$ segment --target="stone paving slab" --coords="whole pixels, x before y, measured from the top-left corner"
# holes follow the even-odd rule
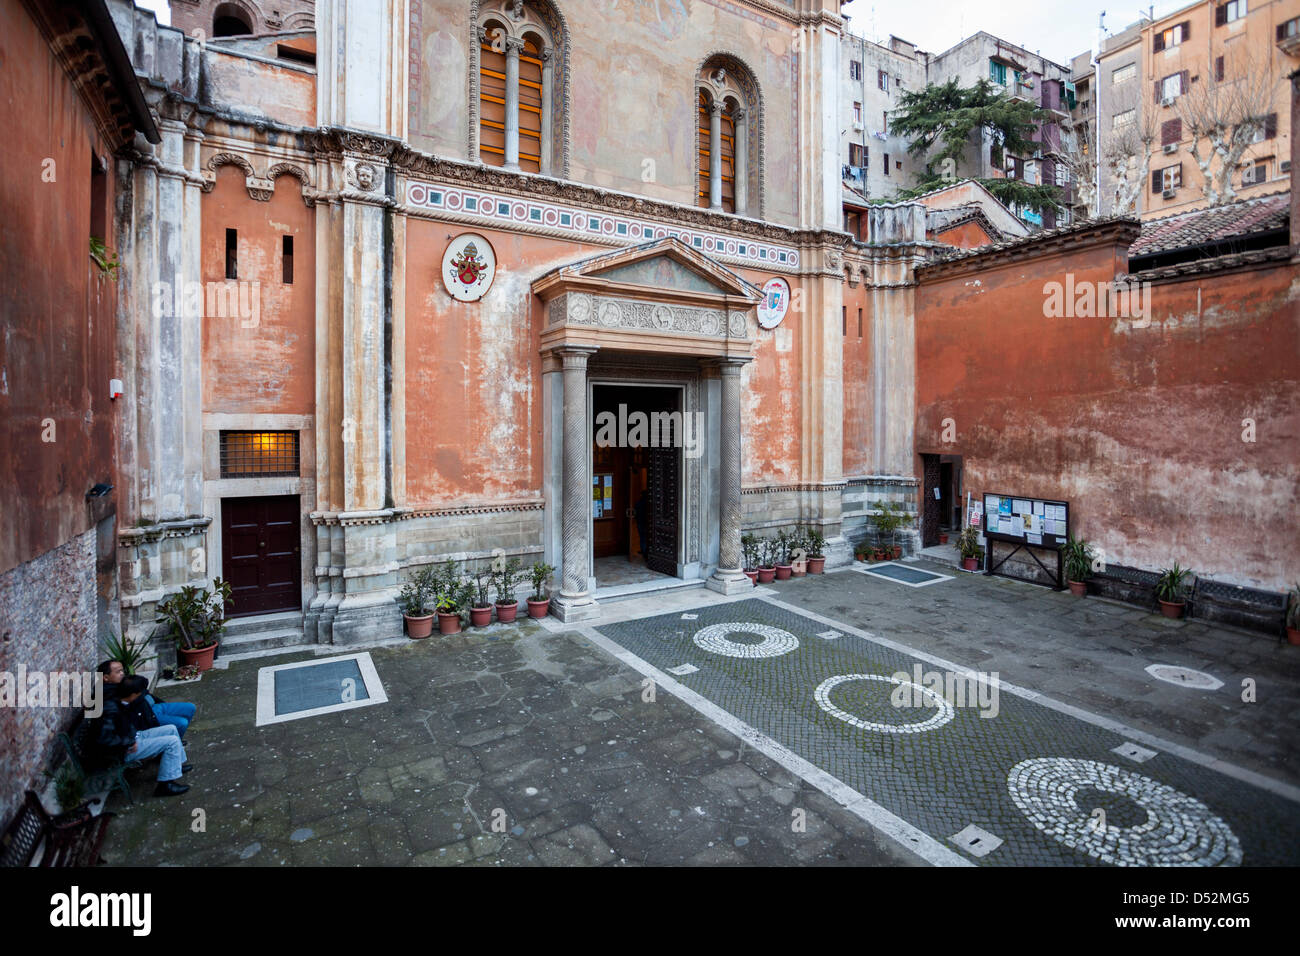
[[[640,675],[575,634],[557,634],[531,623],[496,626],[456,638],[437,638],[369,651],[390,702],[262,727],[254,726],[258,668],[313,657],[303,653],[233,663],[170,695],[196,701],[200,710],[186,741],[196,770],[184,778],[193,788],[181,798],[153,798],[151,773],[133,771],[134,805],[115,795],[104,854],[112,865],[256,866],[457,865],[908,865],[912,858],[804,782],[666,693],[644,702]],[[803,831],[792,829],[792,810],[803,812]]]
[[[921,697],[900,708],[891,697],[890,674],[934,671],[933,665],[898,649],[854,635],[832,641],[817,638],[827,623],[760,599],[700,608],[694,621],[675,613],[598,626],[599,632],[664,672],[687,663],[698,668],[675,679],[941,842],[974,824],[1003,841],[992,853],[969,856],[981,865],[1045,865],[1113,863],[1124,865],[1293,865],[1300,861],[1300,829],[1293,800],[1165,752],[1138,764],[1112,751],[1126,742],[1122,735],[1021,697],[1000,693],[996,716],[982,716],[978,707],[944,707]],[[1112,713],[1124,698],[1075,678],[1075,694]],[[872,613],[876,626],[898,631],[888,614]],[[916,595],[918,591],[880,580],[877,585]],[[913,601],[931,598],[943,585],[934,585]],[[1014,593],[998,587],[997,601]]]

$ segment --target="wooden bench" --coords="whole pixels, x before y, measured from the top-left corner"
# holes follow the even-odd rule
[[[28,789],[23,804],[0,839],[0,867],[28,867],[43,841],[45,849],[39,864],[43,867],[76,867],[93,866],[101,861],[100,852],[108,825],[113,815],[107,812],[95,817],[86,809],[59,819],[51,817],[44,808],[37,794]]]
[[[71,765],[84,776],[86,793],[93,793],[107,789],[110,797],[113,790],[120,789],[124,794],[128,802],[133,802],[131,790],[125,776],[126,770],[140,767],[143,763],[138,760],[127,760],[88,772],[85,756],[86,748],[86,737],[90,730],[92,722],[88,720],[82,720],[74,730],[72,736],[60,732],[59,737]]]

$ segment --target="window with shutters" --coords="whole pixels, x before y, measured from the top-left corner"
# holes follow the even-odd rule
[[[1247,15],[1247,0],[1229,0],[1229,2],[1221,4],[1215,8],[1215,25],[1220,26],[1241,19]]]
[[[1159,100],[1170,100],[1175,99],[1186,91],[1185,71],[1165,76],[1160,82],[1158,88]]]
[[[1267,182],[1270,157],[1255,160],[1243,168],[1241,181],[1243,186],[1262,184]]]
[[[477,134],[473,142],[480,163],[529,173],[562,173],[565,99],[562,25],[550,4],[544,0],[512,3],[501,0],[485,0],[477,27]]]
[[[862,103],[854,101],[853,106],[853,122],[860,124],[862,121]]]
[[[850,161],[850,165],[856,167],[862,167],[866,165],[865,160],[865,145],[858,143],[851,143],[849,153]]]
[[[1000,85],[1005,86],[1007,81],[1007,68],[1006,64],[998,61],[990,59],[990,77],[993,82]]]
[[[1262,127],[1256,127],[1255,131],[1252,137],[1252,142],[1256,143],[1275,138],[1277,135],[1277,113],[1272,113],[1267,115],[1264,119]]]
[[[890,174],[890,158],[889,154],[883,154],[883,165],[884,175],[889,176]]]
[[[889,74],[882,70],[878,70],[878,85],[879,89],[888,92],[890,79]]]
[[[1175,190],[1181,187],[1181,163],[1157,170],[1153,174],[1152,192],[1158,192],[1169,190]]]
[[[1276,35],[1277,42],[1300,36],[1300,16],[1289,20],[1277,26]]]
[[[1224,74],[1225,60],[1224,56],[1219,56],[1215,58],[1214,65],[1214,77],[1216,82],[1222,82],[1224,79]]]
[[[1184,21],[1154,34],[1153,41],[1153,52],[1158,52],[1178,46],[1190,39],[1190,21]]]
[[[858,61],[850,61],[850,80],[859,81],[862,79],[862,64]]]
[[[1179,143],[1182,138],[1181,123],[1181,119],[1177,118],[1163,122],[1161,126],[1161,145],[1166,146]]]

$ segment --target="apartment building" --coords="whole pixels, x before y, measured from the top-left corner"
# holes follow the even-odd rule
[[[1151,110],[1154,139],[1146,149],[1149,171],[1144,179],[1139,211],[1143,218],[1159,217],[1220,203],[1257,197],[1289,188],[1290,150],[1290,109],[1286,77],[1300,65],[1300,0],[1203,0],[1142,26],[1140,39],[1141,77],[1137,96]],[[1224,120],[1229,138],[1242,114],[1243,108],[1261,119],[1243,152],[1226,157],[1232,168],[1226,171],[1209,138],[1192,136],[1194,126],[1208,124],[1216,115]],[[1212,157],[1205,171],[1195,156]]]
[[[1070,68],[981,31],[942,53],[933,55],[919,50],[910,42],[891,36],[887,45],[873,43],[846,30],[841,39],[841,151],[845,186],[869,199],[890,198],[913,185],[924,161],[907,153],[908,140],[889,133],[889,114],[897,108],[901,92],[955,79],[964,87],[986,78],[1004,88],[1009,96],[1021,98],[1053,111],[1059,119],[1043,123],[1034,138],[1043,145],[1030,156],[1009,156],[987,137],[971,143],[956,172],[958,179],[1016,177],[1031,183],[1052,183],[1062,188],[1066,209],[1039,214],[1026,208],[1014,212],[1031,227],[1051,228],[1069,222],[1074,199],[1069,165],[1058,160],[1065,147],[1061,123],[1069,119],[1066,84],[1071,80]]]

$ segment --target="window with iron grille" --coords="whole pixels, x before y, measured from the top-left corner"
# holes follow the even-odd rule
[[[299,476],[299,435],[297,431],[220,431],[220,466],[222,478]]]

